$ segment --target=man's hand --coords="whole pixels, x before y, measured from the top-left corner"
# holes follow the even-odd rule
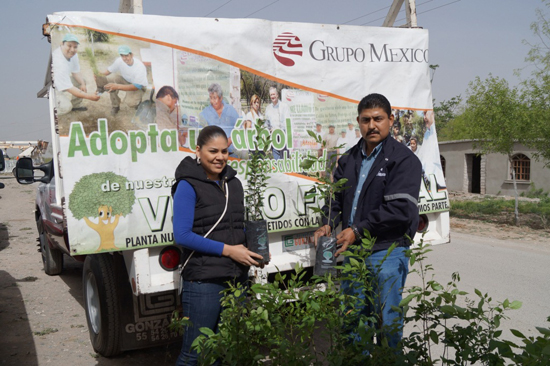
[[[336,251],[335,256],[338,257],[340,253],[341,253],[347,250],[348,246],[354,243],[356,239],[356,237],[354,231],[350,228],[346,228],[346,229],[341,232],[341,233],[337,235],[337,245],[341,245],[341,247]]]
[[[100,97],[99,95],[95,94],[86,94],[89,96],[88,99],[94,101],[99,101]]]
[[[80,90],[86,93],[87,92],[87,88],[85,83],[84,83],[80,85]]]
[[[316,248],[317,246],[318,238],[322,237],[323,236],[330,236],[331,232],[331,229],[329,225],[324,225],[315,231],[314,236],[314,244]]]
[[[110,91],[118,90],[119,89],[119,85],[115,83],[109,83],[104,86],[104,88],[105,90]]]

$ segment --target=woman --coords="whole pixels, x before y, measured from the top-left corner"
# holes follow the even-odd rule
[[[242,284],[246,281],[250,265],[258,265],[257,259],[262,259],[261,256],[248,250],[245,245],[244,222],[244,195],[242,185],[236,176],[236,171],[227,165],[228,155],[228,139],[223,129],[217,126],[207,126],[200,133],[197,140],[196,159],[189,157],[184,158],[175,172],[176,183],[172,188],[174,203],[173,225],[175,242],[184,247],[184,258],[187,262],[182,273],[183,289],[182,297],[183,315],[189,318],[192,324],[185,329],[182,349],[176,365],[197,365],[197,352],[191,349],[191,344],[200,333],[199,328],[207,327],[215,331],[220,318],[221,308],[220,301],[222,297],[221,291],[228,287],[227,280]],[[203,237],[212,229],[207,238]]]
[[[247,128],[255,128],[256,121],[259,119],[263,119],[260,109],[261,102],[259,97],[255,94],[251,97],[250,102],[250,111],[246,114],[244,120],[245,118],[244,127]]]

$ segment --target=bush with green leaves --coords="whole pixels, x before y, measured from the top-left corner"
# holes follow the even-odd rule
[[[263,204],[264,194],[269,176],[268,166],[263,162],[271,145],[271,137],[268,131],[264,126],[265,121],[260,119],[255,123],[254,147],[247,162],[246,177],[247,184],[245,192],[245,203],[246,219],[249,221],[259,221],[263,219],[261,211]]]
[[[69,209],[75,218],[80,220],[86,217],[98,218],[99,214],[98,208],[103,206],[110,207],[113,215],[118,215],[125,216],[131,213],[136,198],[133,190],[126,190],[126,184],[128,181],[126,177],[110,172],[103,172],[101,173],[95,173],[84,176],[77,182],[69,196]],[[106,191],[102,190],[102,185],[107,184],[111,187],[114,183],[118,184],[119,190],[117,191],[110,189]]]
[[[353,297],[340,292],[337,281],[330,277],[313,277],[314,287],[307,287],[302,268],[296,268],[296,273],[289,276],[278,274],[273,283],[253,284],[249,288],[231,287],[224,294],[221,320],[218,333],[202,328],[203,334],[195,340],[194,346],[199,352],[203,364],[209,364],[220,359],[224,365],[425,365],[548,365],[550,361],[550,329],[538,327],[539,336],[526,336],[516,330],[511,331],[520,341],[519,345],[509,340],[502,339],[501,323],[507,319],[506,312],[521,307],[521,302],[505,300],[497,303],[488,295],[476,290],[472,296],[458,288],[460,277],[456,272],[446,285],[435,281],[432,266],[427,263],[427,254],[432,250],[422,242],[408,251],[412,275],[420,275],[421,285],[406,289],[398,311],[404,311],[405,334],[397,349],[388,347],[384,339],[378,345],[374,340],[385,333],[395,331],[392,327],[378,329],[371,325],[379,321],[378,316],[367,317],[356,311],[360,306],[375,300],[371,297]],[[340,267],[341,279],[355,281],[366,291],[372,290],[370,275],[365,262],[374,240],[367,236],[361,244],[352,246],[345,254],[350,260]],[[360,336],[353,343],[348,334]]]
[[[316,183],[309,192],[307,192],[304,199],[309,200],[315,197],[319,205],[310,207],[311,211],[326,218],[329,225],[334,228],[334,218],[331,223],[332,202],[337,194],[349,188],[346,185],[348,178],[342,178],[335,182],[329,172],[332,172],[337,163],[338,154],[336,154],[334,159],[329,159],[324,156],[326,155],[316,156],[310,152],[306,157],[301,164],[302,168],[307,171],[315,164],[319,166],[326,166],[326,171],[313,173],[314,178],[318,179]],[[321,144],[320,145],[324,151],[326,148],[327,142],[317,135],[314,131],[308,130],[307,132],[310,137],[314,138],[317,144]],[[336,230],[332,230],[332,236],[336,237]],[[339,150],[343,146],[337,146],[333,148]],[[327,207],[323,210],[324,202]]]

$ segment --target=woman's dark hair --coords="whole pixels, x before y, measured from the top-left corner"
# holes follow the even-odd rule
[[[198,136],[197,141],[197,146],[201,147],[212,139],[215,138],[220,137],[220,136],[228,140],[227,136],[224,130],[218,126],[217,126],[211,125],[213,126],[208,126],[202,129]]]

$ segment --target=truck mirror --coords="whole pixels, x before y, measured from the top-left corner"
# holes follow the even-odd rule
[[[30,184],[34,183],[34,169],[32,159],[23,157],[17,161],[15,171],[15,176],[19,184]]]

